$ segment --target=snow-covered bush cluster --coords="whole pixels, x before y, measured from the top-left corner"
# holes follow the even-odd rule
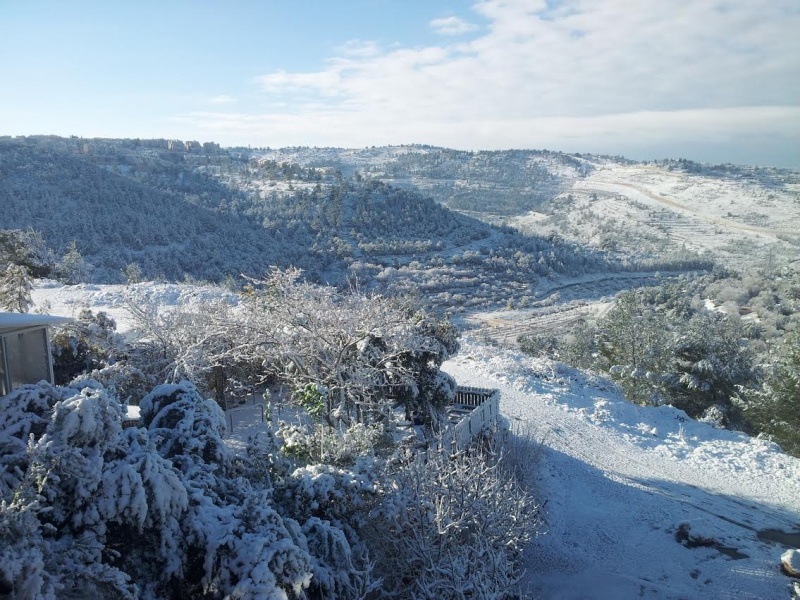
[[[362,595],[370,581],[368,563],[352,553],[348,540],[340,530],[297,506],[298,521],[284,511],[295,508],[291,503],[275,501],[270,479],[255,476],[253,463],[234,455],[222,438],[225,426],[222,412],[213,401],[204,399],[190,383],[159,386],[142,401],[143,428],[121,428],[121,405],[98,384],[83,387],[25,386],[0,400],[0,446],[2,450],[2,511],[0,515],[0,589],[16,598],[220,598],[262,598],[345,597]],[[288,482],[297,479],[298,489],[314,477],[288,475]],[[292,484],[283,482],[284,492]]]
[[[236,455],[226,443],[224,414],[214,401],[203,398],[189,382],[159,385],[141,401],[142,428],[123,428],[120,402],[96,382],[84,381],[67,388],[42,384],[24,387],[0,399],[0,590],[16,598],[359,598],[377,588],[401,598],[504,598],[518,578],[521,548],[534,532],[536,507],[528,493],[487,454],[447,457],[431,452],[427,458],[383,458],[370,451],[360,455],[339,449],[338,466],[316,457],[284,453],[279,440],[266,430],[250,443],[247,455]],[[366,426],[356,425],[337,439],[332,429],[326,434],[343,448],[352,442],[359,448],[373,438]]]

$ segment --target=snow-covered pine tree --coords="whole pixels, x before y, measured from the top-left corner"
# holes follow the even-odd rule
[[[738,403],[754,430],[768,435],[788,453],[800,457],[800,332],[794,332],[788,336],[778,354],[775,364],[761,387],[754,390],[744,389]]]
[[[84,283],[88,276],[89,267],[78,249],[75,241],[71,241],[67,251],[63,256],[57,265],[57,269],[62,279],[70,284]]]
[[[6,311],[24,313],[28,312],[33,303],[31,294],[33,286],[31,278],[27,270],[24,266],[9,263],[0,278],[0,308]]]

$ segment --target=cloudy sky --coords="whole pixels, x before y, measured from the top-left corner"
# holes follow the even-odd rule
[[[800,2],[796,0],[447,0],[188,0],[119,2],[93,1],[0,0],[0,135],[44,134],[128,137],[159,137],[216,141],[224,145],[283,146],[291,145],[360,147],[370,145],[422,143],[467,149],[535,148],[620,154],[635,158],[685,157],[698,160],[800,167]]]

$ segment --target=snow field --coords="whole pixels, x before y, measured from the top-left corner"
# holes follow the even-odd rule
[[[135,324],[128,309],[129,304],[150,300],[156,300],[160,306],[166,308],[187,304],[195,304],[205,302],[225,302],[233,305],[238,302],[237,295],[219,286],[145,282],[128,285],[108,285],[90,284],[68,285],[52,280],[36,280],[32,295],[34,305],[31,312],[39,311],[55,315],[76,318],[82,309],[88,309],[95,313],[102,311],[106,313],[116,321],[118,333],[129,333]]]

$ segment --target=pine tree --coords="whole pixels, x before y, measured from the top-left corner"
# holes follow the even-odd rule
[[[75,284],[85,282],[88,272],[88,266],[78,249],[75,241],[71,241],[67,253],[65,253],[58,265],[58,270],[65,281],[70,284]]]
[[[0,307],[7,311],[24,313],[28,311],[33,303],[31,295],[32,289],[32,280],[27,270],[24,266],[13,264],[9,264],[0,278]]]
[[[787,452],[800,457],[800,333],[796,332],[788,337],[781,351],[774,369],[760,389],[745,391],[742,406],[744,413],[755,430],[768,434]]]
[[[667,325],[663,315],[645,302],[642,293],[637,289],[620,294],[613,309],[600,325],[597,346],[598,356],[595,363],[598,367],[609,371],[631,401],[644,404],[657,401],[657,384],[667,367],[668,360],[667,349],[669,343]]]

